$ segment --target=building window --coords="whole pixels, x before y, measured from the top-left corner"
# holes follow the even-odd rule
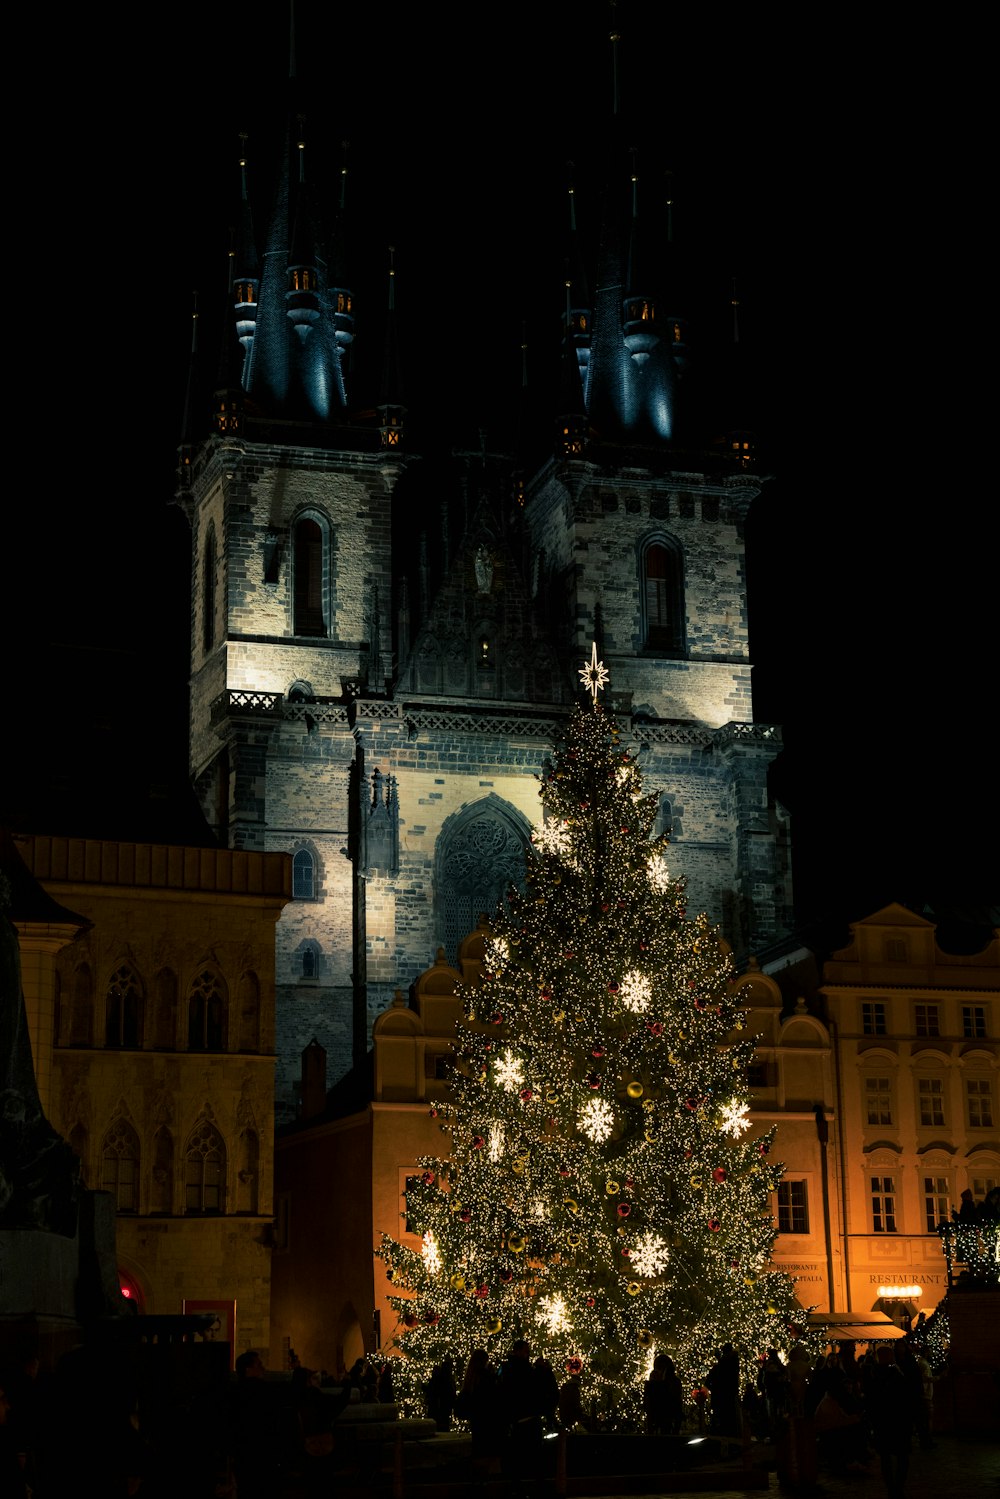
[[[970,1186],[975,1198],[980,1201],[985,1199],[1000,1183],[1000,1178],[980,1177],[970,1177]]]
[[[682,558],[679,546],[657,538],[646,545],[641,556],[642,598],[644,609],[644,645],[648,650],[677,654],[684,650],[684,604]]]
[[[315,899],[315,859],[310,849],[300,848],[293,857],[293,899],[310,900]]]
[[[306,947],[302,949],[301,961],[301,976],[305,979],[314,979],[318,976],[317,971],[317,955],[315,949],[311,947]]]
[[[766,1060],[755,1059],[748,1067],[747,1076],[748,1087],[752,1090],[761,1090],[768,1087],[768,1066]]]
[[[129,965],[122,965],[111,977],[106,1000],[106,1046],[112,1048],[136,1049],[142,1046],[142,994],[138,980]]]
[[[870,1125],[893,1125],[892,1111],[891,1079],[887,1077],[870,1077],[865,1079],[866,1121]]]
[[[907,959],[907,944],[904,938],[888,938],[885,942],[885,962],[890,963],[905,963]]]
[[[238,1212],[257,1213],[258,1208],[259,1158],[259,1140],[256,1132],[252,1130],[245,1130],[240,1137],[239,1148],[239,1165],[236,1188]]]
[[[993,1126],[993,1117],[991,1091],[991,1083],[987,1080],[969,1080],[966,1085],[968,1124],[970,1128],[987,1128]]]
[[[225,1195],[226,1150],[219,1132],[206,1120],[202,1120],[196,1128],[187,1145],[185,1170],[186,1208],[187,1213],[211,1214],[223,1211]]]
[[[915,1008],[915,1034],[919,1036],[936,1037],[940,1035],[939,1004],[916,1003]]]
[[[986,1013],[985,1006],[977,1005],[962,1005],[963,1038],[985,1038],[987,1033],[986,1024]]]
[[[922,1078],[917,1081],[920,1121],[921,1126],[943,1126],[945,1121],[944,1112],[944,1085],[942,1079],[930,1078]]]
[[[950,1197],[948,1181],[945,1177],[924,1176],[923,1181],[926,1229],[928,1233],[934,1233],[941,1222],[949,1222],[949,1203]]]
[[[91,1031],[93,1007],[93,987],[91,971],[87,964],[81,964],[75,969],[71,1005],[69,1042],[70,1047],[89,1047],[91,1043]]]
[[[920,1122],[921,1126],[944,1126],[943,1083],[940,1079],[922,1078],[918,1080],[918,1091]]]
[[[788,1233],[804,1234],[809,1232],[806,1182],[801,1180],[785,1180],[780,1183],[777,1190],[779,1232]]]
[[[260,1000],[260,983],[255,973],[249,971],[240,976],[237,997],[237,1011],[239,1018],[239,1051],[244,1052],[256,1052],[259,1048]]]
[[[189,999],[189,1051],[219,1051],[224,1050],[226,1001],[224,987],[220,978],[209,969],[199,974],[192,987]]]
[[[872,1176],[871,1181],[872,1224],[874,1233],[896,1233],[894,1178],[890,1176]]]
[[[120,1213],[135,1213],[138,1209],[139,1144],[136,1132],[125,1119],[117,1119],[105,1137],[102,1149],[102,1190],[110,1193],[115,1199],[116,1211]]]
[[[862,1001],[861,1007],[862,1019],[862,1030],[864,1035],[886,1035],[886,1007],[884,1002],[872,1001]]]
[[[295,524],[293,554],[294,581],[293,598],[293,629],[296,636],[321,637],[327,633],[324,605],[324,577],[326,565],[326,539],[323,526],[314,518],[305,516]]]

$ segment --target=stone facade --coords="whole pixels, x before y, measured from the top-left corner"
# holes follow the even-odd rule
[[[116,1202],[118,1268],[123,1284],[149,1314],[180,1314],[192,1300],[236,1308],[235,1347],[269,1347],[274,1108],[274,930],[292,887],[287,855],[39,837],[19,839],[20,856],[46,892],[90,924],[50,954],[35,952],[22,973],[46,1115],[79,1154],[86,1185],[112,1193]]]

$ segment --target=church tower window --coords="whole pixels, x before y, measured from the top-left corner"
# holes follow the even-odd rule
[[[325,528],[315,517],[304,516],[296,524],[294,534],[293,565],[294,571],[293,602],[293,629],[296,636],[321,637],[327,634],[326,612],[324,606],[328,548]]]
[[[202,621],[204,652],[210,651],[215,643],[216,615],[216,543],[214,526],[210,526],[206,538],[203,558]]]
[[[681,654],[684,649],[684,609],[682,560],[679,547],[664,538],[653,538],[644,548],[641,561],[644,646],[648,650],[670,654]]]
[[[315,859],[310,849],[300,848],[293,857],[293,898],[299,900],[315,900]]]

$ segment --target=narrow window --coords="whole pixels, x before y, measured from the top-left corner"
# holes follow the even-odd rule
[[[870,1077],[865,1079],[866,1118],[869,1125],[892,1125],[891,1086],[891,1079],[886,1077]]]
[[[963,1005],[962,1009],[963,1037],[980,1039],[986,1037],[986,1011],[984,1006],[976,1005]]]
[[[219,1133],[207,1120],[203,1120],[191,1136],[186,1151],[185,1178],[187,1213],[220,1213],[224,1208],[226,1157],[225,1146]]]
[[[862,1018],[862,1030],[865,1035],[886,1035],[886,1008],[884,1002],[870,1001],[863,1001],[861,1006]]]
[[[118,1119],[112,1126],[105,1137],[102,1149],[102,1189],[113,1195],[118,1213],[135,1213],[138,1209],[139,1142],[135,1130],[124,1119]]]
[[[779,1184],[777,1193],[778,1201],[778,1232],[803,1234],[808,1233],[807,1185],[803,1180],[786,1180]]]
[[[296,524],[294,536],[294,633],[299,636],[322,637],[326,632],[323,603],[324,537],[323,529],[315,519],[304,517]]]
[[[256,1132],[248,1129],[241,1134],[239,1145],[239,1169],[237,1175],[237,1212],[256,1213],[258,1209],[259,1157],[259,1142]]]
[[[683,591],[679,550],[658,540],[647,545],[642,555],[642,576],[645,617],[644,643],[647,649],[665,652],[680,652],[683,648]]]
[[[293,899],[310,900],[315,899],[315,861],[311,851],[303,848],[296,851],[293,860]]]
[[[896,1233],[895,1202],[895,1189],[893,1176],[872,1176],[871,1181],[871,1192],[873,1233]]]
[[[987,1128],[993,1125],[991,1086],[989,1080],[968,1080],[966,1086],[968,1118],[969,1128]]]
[[[76,969],[74,975],[71,1010],[69,1044],[73,1047],[89,1047],[92,1043],[93,983],[90,967],[86,964],[81,964]]]
[[[170,969],[163,969],[155,978],[155,1003],[153,1041],[154,1047],[159,1050],[175,1050],[177,1043],[176,1033],[177,1021],[177,980],[175,975]]]
[[[947,1177],[924,1176],[923,1180],[926,1228],[928,1233],[935,1233],[940,1223],[949,1221],[949,1194]]]
[[[919,1003],[915,1007],[915,1035],[920,1036],[936,1037],[940,1035],[939,1006],[935,1004]]]
[[[106,999],[106,1046],[110,1048],[137,1049],[142,1046],[142,996],[137,978],[128,965],[122,965],[112,976]]]
[[[224,1047],[225,1015],[225,994],[220,978],[210,971],[204,971],[196,979],[189,996],[189,1049],[193,1051],[221,1051]]]
[[[940,1079],[923,1078],[918,1080],[918,1090],[920,1121],[921,1126],[944,1126],[943,1084]]]

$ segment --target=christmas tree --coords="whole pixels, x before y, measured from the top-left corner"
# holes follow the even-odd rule
[[[622,1429],[639,1423],[643,1382],[656,1352],[670,1353],[688,1392],[698,1386],[726,1340],[741,1354],[745,1378],[767,1347],[787,1345],[796,1314],[804,1322],[787,1277],[769,1265],[775,1231],[769,1200],[781,1171],[769,1158],[772,1135],[749,1140],[747,1070],[755,1045],[732,994],[729,952],[704,916],[687,917],[683,882],[671,876],[665,837],[651,838],[659,797],[644,794],[639,767],[597,698],[607,676],[595,652],[581,673],[592,697],[572,714],[565,741],[539,782],[542,818],[533,833],[523,894],[514,891],[492,925],[481,986],[463,990],[449,1103],[439,1109],[447,1141],[440,1157],[424,1157],[406,1196],[408,1225],[422,1235],[422,1254],[385,1237],[378,1252],[394,1285],[401,1388],[419,1388],[447,1353],[462,1361],[478,1346],[500,1359],[520,1336],[563,1377],[579,1373],[585,1401]]]

